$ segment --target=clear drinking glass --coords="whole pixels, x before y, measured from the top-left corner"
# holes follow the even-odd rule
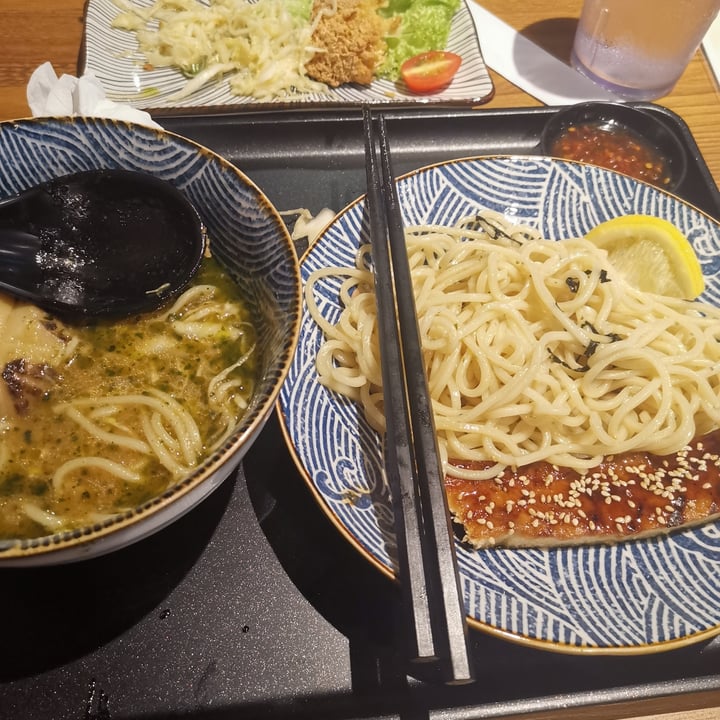
[[[623,97],[633,100],[652,100],[668,93],[679,79],[720,9],[720,0],[585,0],[573,45],[572,64],[577,70],[597,83]]]

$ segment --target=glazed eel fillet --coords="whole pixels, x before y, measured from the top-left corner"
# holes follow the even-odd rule
[[[455,521],[464,527],[466,542],[477,548],[494,545],[517,546],[535,546],[617,541],[647,536],[706,521],[720,514],[720,429],[699,438],[674,455],[660,456],[642,452],[633,452],[607,457],[596,467],[584,473],[540,461],[520,468],[507,468],[500,476],[487,480],[467,480],[446,476],[446,490],[450,511]]]

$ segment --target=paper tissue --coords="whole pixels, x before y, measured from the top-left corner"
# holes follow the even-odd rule
[[[39,66],[31,75],[27,88],[27,99],[33,117],[81,116],[100,117],[132,122],[159,129],[162,127],[154,122],[148,112],[133,108],[129,105],[117,103],[108,99],[100,82],[91,70],[79,78],[64,73],[59,79],[50,61]]]

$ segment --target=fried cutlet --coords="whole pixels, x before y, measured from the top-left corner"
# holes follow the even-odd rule
[[[394,22],[378,16],[377,10],[382,4],[381,0],[315,0],[312,13],[314,19],[322,14],[312,37],[312,43],[317,50],[314,56],[306,65],[306,73],[312,78],[333,87],[348,83],[369,84],[383,60],[386,46],[384,39]]]

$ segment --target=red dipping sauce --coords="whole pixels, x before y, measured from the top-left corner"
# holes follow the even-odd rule
[[[668,161],[659,151],[635,133],[619,125],[595,122],[586,122],[571,125],[564,129],[554,141],[550,149],[552,155],[571,160],[581,161],[624,173],[638,179],[663,188],[668,186],[671,180]]]

